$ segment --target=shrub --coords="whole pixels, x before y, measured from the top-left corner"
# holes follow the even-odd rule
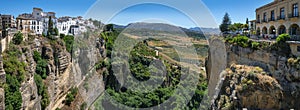
[[[249,46],[248,45],[249,38],[245,36],[236,36],[238,37],[233,37],[235,38],[231,39],[232,40],[228,42],[230,43],[233,43],[237,45],[245,48]]]
[[[290,36],[287,34],[282,34],[276,39],[276,43],[275,43],[271,46],[271,50],[279,51],[278,52],[278,53],[284,56],[288,56],[291,52],[291,50],[289,44],[286,43],[286,41],[290,39]]]
[[[290,35],[286,34],[283,34],[279,35],[276,39],[277,44],[278,43],[283,42],[285,42],[291,38]]]
[[[72,52],[74,40],[74,36],[68,35],[65,36],[63,35],[60,36],[63,37],[63,41],[64,41],[66,46],[66,50],[70,53]]]
[[[257,50],[255,49],[259,49],[260,43],[256,42],[252,42],[251,44],[251,48]]]
[[[14,44],[17,45],[21,44],[21,43],[23,40],[23,35],[20,31],[14,35],[13,39],[12,39]]]
[[[71,92],[67,94],[66,99],[66,105],[69,105],[70,106],[73,101],[74,101],[78,91],[78,88],[74,87],[72,87],[70,91]]]
[[[82,105],[81,103],[80,110],[85,110],[87,107],[87,103],[85,101]]]

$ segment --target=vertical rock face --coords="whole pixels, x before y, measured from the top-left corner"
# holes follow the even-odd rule
[[[277,109],[285,108],[292,109],[300,109],[300,103],[298,97],[300,97],[300,68],[299,63],[294,63],[297,62],[296,58],[294,61],[276,51],[271,51],[268,49],[264,49],[254,50],[250,48],[245,48],[235,45],[225,44],[226,48],[227,60],[227,68],[231,68],[231,64],[236,64],[250,66],[258,67],[262,68],[263,74],[259,74],[255,77],[260,81],[251,80],[255,83],[252,85],[248,85],[249,88],[238,92],[239,88],[243,88],[244,87],[229,87],[232,83],[236,83],[241,84],[242,80],[240,78],[248,76],[237,74],[236,71],[232,70],[235,75],[226,76],[223,84],[222,88],[218,97],[218,102],[215,103],[215,106],[220,105],[217,107],[226,106],[220,102],[228,102],[227,105],[232,103],[234,107],[241,108],[243,107],[248,108],[252,108]],[[216,77],[212,77],[213,72],[212,70],[216,69],[220,69],[211,64],[215,61],[213,61],[209,58],[206,63],[207,71],[208,76],[210,76],[210,81],[213,80],[213,82],[220,80]],[[229,97],[228,94],[236,94],[234,98]],[[210,50],[210,53],[213,53],[217,50]],[[210,54],[209,57],[217,57]],[[236,98],[236,101],[232,101],[232,100]],[[220,63],[214,63],[218,65]],[[243,69],[242,67],[237,69]]]
[[[22,47],[22,50],[26,50],[27,51],[23,53],[21,59],[23,61],[28,65],[26,68],[27,73],[25,74],[26,78],[24,82],[21,85],[20,91],[22,96],[22,107],[26,110],[36,110],[41,109],[40,103],[40,99],[37,92],[37,87],[35,81],[34,83],[35,66],[35,62],[32,56],[31,49],[30,47]]]
[[[2,56],[0,56],[1,57],[0,62],[0,110],[4,110],[5,108],[5,99],[4,88],[3,90],[2,86],[6,81],[5,72],[3,68]]]
[[[215,95],[215,90],[218,86],[221,76],[222,71],[225,70],[227,64],[226,61],[227,56],[224,42],[221,40],[216,38],[212,38],[209,42],[210,49],[209,50],[209,56],[206,62],[206,66],[207,76],[209,80],[208,84],[209,84],[208,88],[209,92],[209,96],[212,97]]]
[[[3,110],[5,109],[5,95],[4,97],[5,93],[4,95],[4,89],[2,88],[0,88],[0,109]]]
[[[28,81],[27,80],[24,84],[23,83],[21,88],[20,88],[22,96],[22,104],[24,109],[27,110],[39,110],[41,109],[40,102],[40,97],[38,96],[36,83],[34,81],[33,77]]]

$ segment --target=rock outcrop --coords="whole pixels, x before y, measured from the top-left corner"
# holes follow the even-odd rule
[[[222,71],[226,68],[227,62],[227,56],[226,51],[225,44],[221,39],[215,38],[213,38],[209,40],[210,47],[209,51],[209,55],[207,59],[206,64],[207,77],[209,81],[208,80],[209,87],[208,85],[209,96],[212,97],[214,96],[216,92],[216,88],[219,88],[218,84],[221,79],[221,75]]]
[[[218,98],[215,102],[215,107],[218,109],[239,109],[243,108],[254,109],[281,109],[281,107],[283,96],[283,91],[281,86],[276,79],[273,78],[265,74],[265,73],[261,68],[242,65],[233,65],[228,69],[226,70],[225,81],[224,81]]]
[[[298,97],[300,97],[300,68],[299,63],[295,64],[289,63],[289,58],[294,56],[291,54],[286,56],[281,54],[277,51],[269,49],[260,49],[256,50],[249,48],[245,48],[235,45],[225,43],[227,59],[226,62],[226,68],[230,68],[232,64],[251,66],[262,68],[264,76],[262,77],[259,73],[256,77],[263,81],[270,81],[274,83],[269,84],[262,82],[254,82],[255,84],[249,86],[259,90],[258,91],[254,91],[250,89],[245,89],[246,91],[239,93],[239,98],[236,94],[237,102],[233,104],[241,105],[237,107],[240,109],[244,107],[247,108],[252,108],[279,109],[300,109],[300,103]],[[211,70],[215,69],[219,70],[221,68],[215,68],[223,65],[224,64],[215,63],[215,65],[211,65],[212,62],[211,57],[216,58],[220,57],[211,55],[213,53],[218,53],[219,50],[210,50],[210,54],[209,58],[206,63],[207,73],[210,77],[209,82],[214,81],[212,82],[219,81],[220,78],[216,77],[211,77],[212,74],[214,74]],[[220,91],[220,93],[228,91],[233,92],[237,92],[237,88],[224,88],[224,86],[228,86],[228,81],[232,83],[236,81],[235,77],[242,77],[236,72],[236,76],[231,78],[225,77],[222,88]],[[217,101],[222,102],[232,99],[226,98],[223,93],[222,95],[214,96],[222,99]],[[247,100],[246,102],[241,100]],[[263,84],[257,85],[259,83]],[[245,77],[245,75],[242,76]]]

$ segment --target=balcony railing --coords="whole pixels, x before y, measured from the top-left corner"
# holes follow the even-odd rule
[[[291,35],[291,39],[289,40],[294,41],[300,41],[300,35]]]
[[[294,18],[299,17],[299,12],[297,13],[290,13],[288,17],[290,18]]]
[[[267,19],[263,19],[262,22],[268,22]]]
[[[279,16],[278,15],[277,20],[285,20],[285,17],[283,16]]]
[[[269,18],[268,21],[275,21],[275,18]]]

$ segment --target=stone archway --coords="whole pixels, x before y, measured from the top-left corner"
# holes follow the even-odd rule
[[[268,34],[268,31],[266,27],[263,27],[262,32],[262,34]]]
[[[274,35],[276,34],[276,30],[274,26],[271,26],[269,29],[269,34]]]
[[[286,27],[283,25],[281,25],[280,27],[279,25],[278,32],[279,35],[282,34],[286,33]]]
[[[292,35],[300,35],[300,30],[299,25],[295,24],[294,24],[290,26],[289,30],[289,34]]]

